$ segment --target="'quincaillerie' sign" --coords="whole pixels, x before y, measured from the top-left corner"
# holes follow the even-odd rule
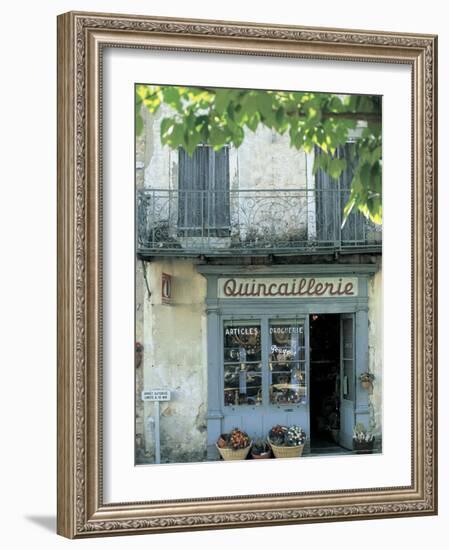
[[[357,278],[339,277],[325,277],[321,278],[309,277],[288,277],[284,278],[222,278],[218,279],[218,298],[315,298],[324,297],[329,298],[356,297],[358,292]]]

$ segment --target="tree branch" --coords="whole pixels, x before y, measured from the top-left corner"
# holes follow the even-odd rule
[[[339,120],[343,119],[360,121],[373,122],[381,123],[382,119],[381,113],[365,112],[356,113],[350,112],[343,112],[341,113],[322,113],[322,119],[329,119],[333,118]]]
[[[321,119],[328,120],[328,119],[345,120],[351,120],[371,122],[377,123],[381,124],[382,118],[381,113],[369,112],[340,112],[336,113],[330,112],[321,113]],[[297,115],[302,118],[308,118],[307,114],[303,112],[293,111],[288,111],[285,113],[289,116]]]

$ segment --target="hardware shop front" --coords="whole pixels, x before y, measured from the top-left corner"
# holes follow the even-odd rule
[[[369,370],[369,287],[377,270],[377,265],[297,265],[253,267],[200,265],[196,268],[207,280],[206,314],[207,320],[207,459],[217,458],[215,443],[220,435],[237,427],[247,432],[252,439],[265,436],[275,424],[303,426],[307,436],[305,452],[314,451],[314,445],[319,446],[321,434],[334,426],[335,443],[343,449],[351,449],[353,428],[358,421],[368,426],[370,419],[369,394],[356,382],[360,374]]]

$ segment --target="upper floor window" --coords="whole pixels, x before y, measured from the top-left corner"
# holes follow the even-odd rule
[[[197,147],[191,157],[183,148],[179,148],[179,175],[178,188],[179,192],[178,209],[178,231],[185,236],[206,236],[223,237],[229,235],[230,219],[229,180],[229,148],[225,146],[217,152],[210,146],[202,145]]]
[[[343,211],[351,192],[351,184],[357,163],[355,144],[348,141],[346,144],[337,148],[336,157],[346,159],[346,168],[337,181],[321,169],[318,170],[315,177],[316,207],[316,231],[318,240],[324,243],[341,242],[349,245],[364,242],[368,239],[367,229],[370,225],[359,211],[353,210],[342,228]],[[321,149],[316,146],[315,155],[322,154]]]

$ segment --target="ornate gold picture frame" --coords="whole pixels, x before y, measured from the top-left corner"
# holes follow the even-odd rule
[[[294,26],[71,12],[58,16],[58,514],[57,533],[70,538],[330,521],[428,515],[437,514],[437,359],[437,237],[436,233],[437,193],[437,36],[429,35],[300,27]],[[134,51],[201,52],[206,55],[238,55],[246,59],[261,57],[344,62],[363,65],[372,63],[407,66],[411,72],[411,182],[411,204],[401,205],[411,211],[411,311],[405,312],[411,323],[410,387],[411,415],[409,427],[411,438],[410,459],[411,483],[406,485],[366,487],[237,495],[155,499],[149,489],[147,499],[115,502],[105,500],[104,396],[107,389],[103,385],[105,366],[103,351],[104,273],[103,254],[104,225],[103,220],[103,128],[104,54],[107,49]]]

